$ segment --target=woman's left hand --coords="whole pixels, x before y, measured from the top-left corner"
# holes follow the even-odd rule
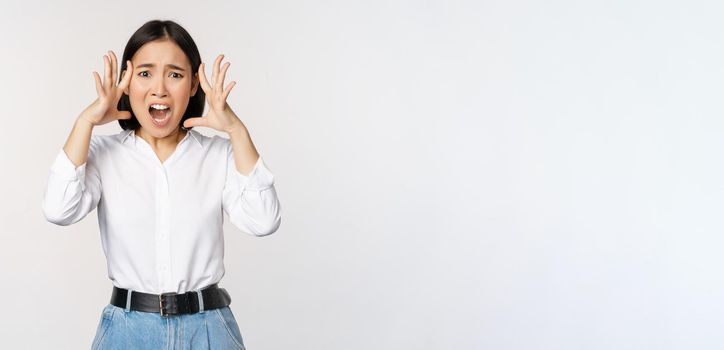
[[[218,56],[214,63],[211,83],[208,82],[204,71],[205,63],[200,63],[198,74],[200,85],[206,95],[206,99],[210,108],[206,116],[189,118],[183,123],[184,127],[204,126],[228,133],[243,125],[241,121],[231,109],[226,100],[230,92],[236,83],[235,81],[230,82],[227,87],[223,88],[225,76],[230,64],[229,62],[225,63],[222,69],[221,64],[224,54]]]

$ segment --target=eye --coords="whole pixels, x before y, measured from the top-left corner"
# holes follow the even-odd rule
[[[170,73],[173,75],[173,74],[177,75],[173,77],[177,78],[183,78],[183,75],[180,74],[175,72]]]
[[[145,72],[146,74],[149,72],[147,71],[143,71],[139,73],[138,72],[138,76],[140,76],[147,77],[148,75],[143,75]]]

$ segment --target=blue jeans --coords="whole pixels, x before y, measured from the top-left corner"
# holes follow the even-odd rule
[[[91,350],[102,349],[108,350],[125,349],[173,350],[178,349],[225,349],[246,350],[235,318],[228,306],[192,314],[169,316],[164,317],[157,313],[153,313],[129,310],[109,304],[104,307]]]

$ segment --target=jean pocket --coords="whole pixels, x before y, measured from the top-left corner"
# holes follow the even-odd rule
[[[114,311],[115,313],[115,307],[109,303],[102,311],[101,317],[97,329],[91,348],[93,350],[98,349],[102,343],[105,338],[108,328],[110,327]]]
[[[242,337],[240,333],[238,325],[232,312],[230,308],[228,306],[224,307],[215,309],[216,312],[226,329],[229,335],[234,342],[241,350],[245,350]]]

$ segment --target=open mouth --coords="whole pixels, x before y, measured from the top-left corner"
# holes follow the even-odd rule
[[[149,108],[149,112],[155,125],[160,127],[165,126],[170,118],[171,114],[171,110],[170,106],[162,104],[152,104]]]

